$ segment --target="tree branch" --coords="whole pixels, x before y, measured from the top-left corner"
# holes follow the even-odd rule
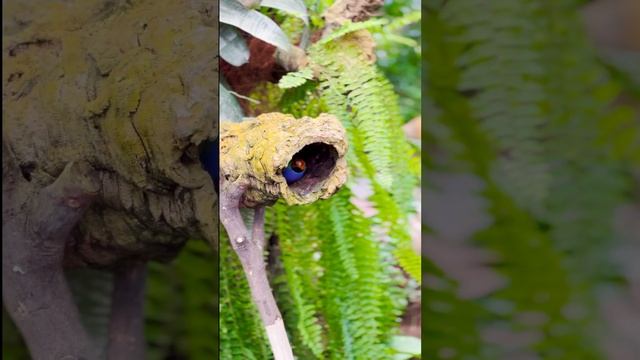
[[[254,224],[251,238],[242,218],[239,209],[241,198],[247,188],[247,184],[237,183],[228,183],[221,179],[220,207],[220,220],[227,232],[232,246],[240,260],[251,290],[252,297],[257,308],[267,333],[275,360],[294,360],[293,355],[281,315],[276,303],[268,281],[263,257],[264,229],[264,207],[259,207],[255,210],[254,219]]]
[[[86,164],[68,163],[55,182],[39,191],[35,196],[27,195],[35,189],[17,174],[14,168],[8,169],[13,175],[8,177],[10,183],[3,191],[3,268],[2,275],[3,299],[8,312],[22,333],[33,359],[96,359],[96,353],[83,326],[63,272],[62,264],[65,245],[71,230],[77,223],[98,192],[99,183],[90,167]]]

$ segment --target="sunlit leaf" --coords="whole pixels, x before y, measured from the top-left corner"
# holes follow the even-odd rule
[[[249,50],[244,39],[239,35],[233,27],[223,24],[220,27],[220,55],[225,61],[234,66],[240,66],[248,62],[249,56]]]
[[[219,99],[220,107],[220,121],[229,121],[238,122],[242,121],[244,115],[240,106],[237,100],[233,94],[227,89],[223,83],[224,80],[221,74],[221,81],[219,87],[220,95]]]
[[[304,22],[305,26],[300,44],[301,47],[305,49],[308,44],[309,38],[309,18],[306,6],[302,0],[265,0],[261,2],[261,6],[273,8],[289,13],[299,18]]]
[[[220,22],[227,24],[232,25],[268,43],[273,45],[286,52],[290,52],[292,47],[286,35],[275,22],[268,17],[254,10],[247,9],[238,2],[234,0],[223,0],[220,4]]]

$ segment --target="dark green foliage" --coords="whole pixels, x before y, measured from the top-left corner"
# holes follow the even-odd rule
[[[320,282],[324,294],[323,308],[331,339],[329,349],[329,357],[333,359],[384,359],[390,357],[386,345],[389,329],[400,314],[393,308],[388,290],[384,284],[388,283],[380,257],[380,250],[371,231],[372,224],[360,214],[356,207],[350,203],[350,193],[345,189],[328,201],[320,204],[322,213],[329,216],[330,222],[320,224],[323,236],[320,263],[325,270]]]
[[[398,103],[402,117],[405,122],[420,115],[422,90],[419,82],[415,81],[422,74],[421,53],[421,40],[420,22],[421,12],[418,8],[417,2],[407,1],[392,1],[384,3],[384,14],[392,19],[384,31],[374,34],[377,42],[376,52],[378,65],[385,75],[394,86],[394,90],[398,95]]]
[[[429,1],[423,31],[426,46],[425,69],[425,94],[432,105],[427,114],[430,145],[438,155],[427,166],[432,169],[473,172],[485,182],[483,196],[488,202],[493,224],[474,235],[475,245],[493,251],[500,260],[492,267],[508,280],[504,288],[477,299],[461,299],[456,292],[457,285],[432,264],[426,273],[441,280],[441,286],[430,285],[425,294],[426,315],[424,320],[426,356],[436,357],[446,348],[462,358],[494,359],[508,356],[508,349],[489,343],[481,337],[482,330],[491,325],[515,333],[528,331],[539,335],[532,343],[519,349],[546,359],[567,358],[602,358],[600,344],[595,341],[600,321],[597,311],[597,290],[616,276],[617,270],[606,254],[617,241],[610,224],[615,208],[627,197],[630,182],[629,169],[639,164],[637,159],[640,129],[634,124],[629,110],[612,104],[621,88],[610,76],[586,41],[575,1],[531,0],[479,2],[470,0],[456,0],[444,2]],[[523,324],[519,318],[528,313],[544,314],[544,322]],[[582,316],[569,316],[567,310],[581,308]],[[454,331],[452,322],[465,331]]]
[[[224,232],[220,232],[220,257],[221,267],[219,275],[220,287],[220,360],[243,359],[272,359],[267,338],[258,313],[252,300],[247,282],[241,265]]]
[[[411,210],[412,191],[417,182],[417,174],[409,166],[414,151],[410,146],[401,130],[402,120],[399,110],[397,97],[391,84],[380,72],[375,65],[369,64],[363,51],[358,45],[358,39],[348,39],[343,42],[339,37],[336,41],[315,45],[310,54],[312,60],[321,66],[321,95],[327,105],[328,110],[340,118],[348,131],[350,143],[353,148],[348,159],[354,175],[366,176],[379,185],[384,190],[392,194],[397,204],[406,212]],[[335,33],[345,33],[346,29],[350,29],[355,26],[349,23],[338,29]]]
[[[541,103],[544,99],[543,86],[540,81],[544,71],[540,63],[544,53],[538,51],[540,38],[531,34],[542,33],[542,17],[535,17],[538,5],[529,1],[495,1],[480,7],[473,1],[456,1],[444,7],[440,17],[452,29],[447,44],[458,44],[466,50],[455,59],[455,65],[459,72],[456,90],[461,93],[472,93],[468,103],[473,117],[478,119],[481,128],[504,156],[499,156],[491,166],[492,177],[523,207],[533,211],[539,210],[547,194],[550,180],[549,165],[545,160],[542,140],[544,135],[542,125],[545,119]]]
[[[314,356],[320,357],[324,350],[326,340],[322,337],[323,330],[318,319],[321,295],[318,280],[318,275],[322,268],[314,258],[314,254],[320,254],[320,248],[321,234],[317,232],[319,215],[315,207],[305,207],[291,208],[278,204],[274,209],[271,221],[278,240],[279,260],[282,264],[284,281],[278,288],[287,291],[279,294],[278,298],[282,303],[290,299],[291,305],[282,307],[291,315],[287,324],[298,335],[294,338],[301,341],[299,347],[307,348]],[[300,219],[294,222],[289,221],[293,219]]]
[[[430,261],[423,259],[424,263],[423,269],[430,277],[422,293],[423,299],[423,313],[428,315],[422,322],[422,352],[430,358],[446,357],[448,351],[453,350],[455,355],[466,354],[480,354],[480,340],[476,322],[487,314],[487,310],[483,309],[481,305],[459,298],[455,292],[457,284],[452,280]]]
[[[218,315],[216,310],[217,302],[217,259],[210,246],[203,241],[190,240],[176,260],[169,264],[150,263],[147,287],[147,300],[145,306],[146,336],[151,341],[148,346],[148,359],[166,359],[172,356],[188,359],[208,359],[218,351]]]

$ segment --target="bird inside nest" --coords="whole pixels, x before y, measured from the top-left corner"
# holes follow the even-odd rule
[[[208,140],[204,142],[201,146],[200,154],[200,158],[203,168],[208,172],[212,179],[216,191],[218,191],[219,171],[219,142],[217,138],[215,141]]]
[[[302,158],[294,159],[289,162],[288,166],[284,169],[283,174],[288,184],[293,183],[301,179],[304,175],[306,171],[306,163]]]

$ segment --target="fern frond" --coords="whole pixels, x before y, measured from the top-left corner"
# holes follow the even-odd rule
[[[429,95],[441,112],[437,119],[448,128],[462,147],[454,156],[484,179],[487,185],[483,194],[490,203],[494,224],[475,235],[475,244],[489,248],[508,261],[496,269],[510,280],[509,286],[463,306],[470,308],[483,305],[483,314],[512,332],[518,332],[517,315],[527,311],[535,311],[546,315],[545,323],[529,326],[545,335],[528,347],[539,355],[559,351],[581,358],[598,358],[603,356],[593,340],[596,321],[594,285],[616,270],[603,255],[614,238],[608,220],[624,193],[627,179],[621,171],[621,165],[608,149],[609,144],[598,144],[599,128],[610,109],[609,104],[616,92],[606,74],[598,65],[581,31],[574,1],[497,1],[479,7],[477,1],[456,0],[429,14],[428,28],[424,33],[430,46],[426,59],[430,69]],[[484,353],[491,358],[503,357],[507,350],[477,340],[477,349],[470,349],[459,355]],[[562,314],[568,305],[589,309],[584,317],[570,319]],[[428,327],[438,334],[449,334],[445,326],[432,323]],[[446,337],[427,343],[431,346],[443,346]],[[453,294],[447,301],[452,305],[461,301]],[[567,329],[559,336],[550,330],[559,327]],[[545,301],[532,299],[544,293]],[[434,308],[428,315],[438,316]],[[540,266],[540,259],[544,259],[544,270]]]
[[[390,317],[394,322],[397,314],[385,312],[389,294],[385,291],[385,275],[381,266],[379,245],[372,239],[370,223],[350,201],[350,191],[344,189],[329,200],[321,203],[321,211],[332,214],[330,222],[318,224],[323,237],[320,262],[325,270],[320,282],[324,293],[323,306],[330,337],[328,350],[330,359],[383,359],[388,358],[387,338],[389,329]]]
[[[413,23],[420,21],[422,16],[422,12],[418,10],[416,11],[409,12],[402,16],[395,19],[389,23],[384,28],[384,32],[390,32],[398,30]]]
[[[322,38],[317,44],[327,44],[343,36],[352,32],[384,26],[384,25],[388,24],[388,20],[384,19],[377,18],[373,18],[368,20],[360,22],[355,22],[347,21],[328,35]]]
[[[179,291],[179,280],[169,265],[155,262],[148,263],[146,290],[145,313],[145,336],[149,341],[147,355],[149,359],[160,360],[175,346],[175,340],[180,338],[180,333],[182,329],[182,323],[179,316],[181,309]]]
[[[216,300],[218,296],[216,284],[216,275],[217,264],[216,257],[209,244],[201,240],[189,240],[176,260],[168,264],[152,262],[148,263],[148,271],[145,310],[145,333],[150,341],[147,357],[151,359],[164,359],[167,353],[173,352],[182,356],[196,359],[205,358],[218,351],[218,343],[211,338],[218,335]]]
[[[422,277],[421,266],[422,261],[419,254],[415,253],[417,252],[406,243],[397,248],[394,253],[399,265],[413,278],[420,282]]]
[[[467,49],[455,62],[460,74],[457,90],[473,94],[469,101],[473,115],[478,118],[483,129],[495,143],[495,148],[500,154],[492,169],[492,178],[523,207],[533,212],[539,212],[548,194],[551,178],[549,165],[546,161],[542,141],[545,135],[543,129],[546,117],[543,111],[544,94],[541,79],[542,70],[540,63],[544,55],[535,50],[540,41],[530,34],[544,31],[540,17],[536,16],[537,6],[536,1],[502,1],[492,2],[480,10],[476,1],[462,1],[451,2],[442,9],[441,17],[449,24],[456,35],[450,40]]]
[[[292,300],[296,317],[296,327],[302,344],[308,348],[316,358],[322,358],[324,347],[323,331],[318,318],[319,311],[318,306],[320,301],[317,283],[320,270],[315,264],[314,254],[318,252],[319,239],[313,230],[319,215],[311,206],[299,207],[288,207],[282,204],[276,204],[273,209],[275,220],[274,229],[278,235],[281,260],[283,264],[287,283],[288,293]],[[290,219],[298,220],[292,223]]]
[[[278,83],[278,86],[283,89],[287,89],[301,86],[308,80],[313,79],[313,75],[311,70],[312,69],[308,67],[296,72],[292,72],[288,73],[281,78]]]
[[[254,305],[245,275],[239,260],[232,249],[226,234],[220,232],[220,261],[225,265],[221,269],[219,276],[220,296],[220,360],[246,359],[267,360],[272,358],[270,347],[257,310]]]
[[[375,180],[388,191],[394,191],[393,181],[406,174],[400,168],[403,164],[395,160],[392,149],[406,140],[400,130],[401,121],[397,105],[397,99],[391,85],[374,65],[369,63],[364,53],[351,38],[347,37],[339,41],[332,42],[323,46],[317,45],[311,51],[310,56],[313,62],[321,66],[321,92],[330,111],[341,119],[350,134],[349,141],[353,136],[351,129],[357,129],[362,134],[363,150],[376,170]],[[349,160],[354,160],[352,156]]]
[[[212,336],[217,337],[219,332],[218,325],[218,315],[216,310],[218,294],[217,290],[217,257],[208,243],[203,240],[194,240],[189,241],[171,266],[180,280],[182,299],[181,321],[183,325],[181,336],[184,340],[181,344],[185,355],[194,359],[203,359],[218,351],[217,341],[212,341]]]

